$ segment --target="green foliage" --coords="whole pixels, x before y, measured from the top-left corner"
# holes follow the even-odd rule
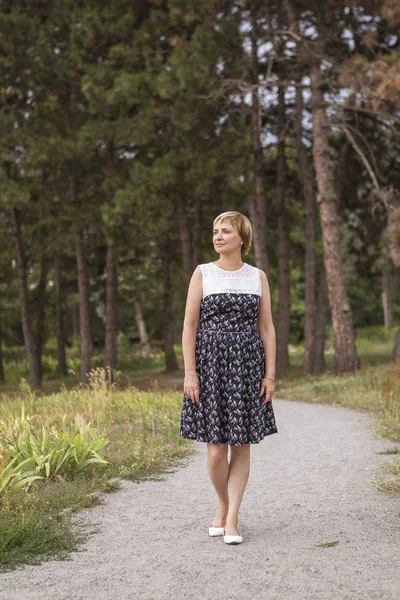
[[[38,479],[42,479],[42,476],[36,474],[34,457],[30,457],[22,459],[20,456],[15,456],[9,461],[5,460],[4,456],[0,456],[0,501],[5,495],[9,496],[15,494],[21,489],[26,486],[27,488],[34,481]],[[4,453],[8,452],[6,448],[2,448],[0,444],[0,452]]]
[[[134,387],[124,390],[106,384],[104,368],[91,371],[89,385],[81,385],[69,391],[64,388],[58,393],[45,396],[33,393],[25,382],[18,393],[3,397],[0,406],[1,439],[3,462],[0,466],[0,482],[6,481],[0,500],[0,568],[9,569],[23,563],[33,563],[47,558],[64,557],[66,552],[76,547],[79,542],[66,513],[99,503],[97,491],[113,491],[119,486],[108,478],[117,476],[133,479],[153,478],[172,466],[180,464],[184,456],[193,451],[193,445],[179,435],[179,420],[182,398],[181,393],[159,390],[156,385],[151,392],[143,392]],[[40,479],[18,483],[18,473],[30,467],[32,476]],[[19,489],[12,490],[8,479],[12,469],[14,473],[12,478]],[[107,441],[107,469],[104,469],[103,452]],[[24,456],[28,456],[26,463],[21,462]]]
[[[65,303],[69,310],[77,305],[74,232],[82,230],[88,263],[92,336],[98,348],[104,338],[105,303],[105,243],[112,240],[118,252],[119,330],[134,331],[133,302],[139,298],[154,340],[163,336],[160,241],[167,228],[171,241],[176,335],[180,333],[183,307],[181,228],[201,228],[198,256],[206,262],[213,253],[210,234],[212,218],[224,209],[248,210],[248,199],[254,193],[253,150],[251,135],[251,84],[253,80],[250,51],[249,5],[228,3],[217,8],[211,0],[130,3],[126,0],[75,3],[48,1],[45,11],[38,3],[4,1],[0,24],[7,35],[1,42],[0,76],[3,82],[0,121],[2,133],[0,228],[4,242],[0,258],[0,310],[7,379],[14,382],[28,375],[25,357],[11,361],[6,352],[21,341],[14,239],[8,211],[20,207],[30,295],[33,329],[37,329],[39,308],[36,298],[43,253],[50,261],[45,299],[45,337],[52,339],[43,356],[44,380],[57,377],[54,306],[54,255],[62,255]],[[398,55],[386,20],[372,4],[362,3],[364,40],[352,49],[346,40],[360,35],[358,14],[350,24],[344,6],[333,6],[336,44],[326,49],[335,69],[326,68],[336,94],[326,96],[333,113],[346,113],[346,121],[382,184],[399,188],[396,165],[398,145],[385,107],[385,125],[361,111],[355,120],[345,108],[363,106],[377,101],[380,115],[384,98],[396,105]],[[337,164],[337,182],[341,192],[342,257],[355,326],[378,325],[382,319],[379,276],[390,252],[383,241],[388,213],[378,194],[371,191],[370,176],[356,152],[350,148],[339,126],[330,136],[332,158]],[[260,43],[268,33],[257,2],[254,6],[259,44],[262,136],[268,231],[267,239],[275,308],[277,299],[276,154],[276,83],[286,59],[293,62],[282,27],[280,37],[282,56],[275,60],[275,49]],[[304,322],[304,208],[301,190],[301,176],[293,130],[293,104],[288,101],[285,132],[287,167],[285,192],[291,248],[291,344],[302,341]],[[321,19],[311,6],[297,8],[305,25]],[[79,372],[79,352],[68,348],[68,369]],[[309,159],[313,161],[308,107],[304,120]],[[315,213],[317,271],[321,261],[321,234]],[[187,226],[177,219],[177,198],[183,198]],[[137,363],[134,355],[124,348],[123,368]],[[71,311],[65,310],[66,335],[71,340],[72,324]],[[277,24],[282,14],[272,6],[271,19]],[[101,351],[94,358],[93,367],[102,365]],[[137,368],[147,367],[140,356]],[[75,181],[75,194],[71,195],[71,180]],[[354,84],[359,94],[348,93]],[[399,308],[393,307],[396,322]],[[377,51],[385,43],[385,53]]]
[[[38,507],[34,505],[15,506],[12,510],[0,510],[0,571],[5,571],[16,568],[22,564],[39,564],[43,560],[56,558],[65,559],[68,553],[78,548],[79,544],[83,539],[83,535],[79,535],[72,529],[69,519],[61,516],[47,507]]]
[[[109,463],[102,456],[108,441],[88,424],[77,418],[70,424],[64,414],[58,427],[43,423],[41,428],[34,424],[35,419],[25,414],[25,407],[22,403],[21,413],[19,417],[1,421],[0,446],[4,464],[0,493],[16,493],[23,485],[28,484],[39,478],[47,478],[70,474],[75,471],[79,472],[92,464],[106,465]]]
[[[107,461],[102,458],[99,453],[102,453],[107,443],[103,436],[97,434],[89,425],[67,424],[64,417],[60,431],[53,427],[42,426],[42,431],[35,431],[27,418],[17,432],[12,424],[13,436],[7,436],[11,430],[1,435],[5,455],[23,461],[25,457],[34,459],[35,472],[42,473],[47,479],[51,476],[76,469],[81,470],[94,463],[106,465]]]

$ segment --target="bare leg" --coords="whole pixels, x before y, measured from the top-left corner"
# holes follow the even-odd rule
[[[250,443],[239,446],[231,446],[230,466],[228,475],[229,507],[225,528],[227,535],[238,535],[238,518],[239,510],[249,476],[250,470]]]
[[[228,487],[228,483],[229,463],[227,458],[228,454],[228,444],[212,444],[208,443],[208,452],[207,467],[210,478],[218,496],[218,508],[216,516],[211,525],[215,527],[224,527],[229,506]]]

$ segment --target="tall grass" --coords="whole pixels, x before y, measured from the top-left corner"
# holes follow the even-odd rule
[[[13,484],[19,487],[12,489],[8,481],[8,492],[0,496],[0,569],[14,567],[21,563],[65,552],[73,547],[80,534],[74,537],[74,530],[67,509],[77,510],[96,501],[93,491],[111,491],[119,485],[111,482],[115,476],[136,479],[158,476],[172,466],[179,464],[182,458],[193,451],[193,444],[179,436],[179,418],[183,394],[171,391],[152,390],[146,393],[134,387],[124,390],[107,385],[104,368],[91,371],[89,385],[80,385],[69,391],[63,387],[59,393],[35,395],[24,380],[17,394],[3,395],[0,406],[1,440],[3,461],[0,465],[0,479],[10,465],[14,469]],[[19,464],[24,464],[26,477],[33,478],[23,482],[18,474]],[[23,523],[34,521],[38,526],[27,529]],[[51,515],[51,537],[46,523]],[[18,540],[19,550],[13,546],[13,539]],[[39,541],[41,527],[44,533]],[[35,556],[34,547],[39,550]]]
[[[368,381],[370,388],[376,395],[379,401],[379,405],[376,410],[381,416],[380,432],[386,437],[395,441],[400,442],[400,365],[392,362],[389,366],[381,371],[377,371],[369,376]]]

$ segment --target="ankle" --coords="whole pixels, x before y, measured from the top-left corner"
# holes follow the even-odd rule
[[[238,525],[238,518],[237,516],[232,517],[229,515],[228,514],[225,521],[226,523],[226,527],[235,528],[237,529]]]
[[[228,503],[224,503],[218,502],[217,509],[217,514],[224,517],[225,518],[227,517],[229,510],[229,505]]]
[[[238,535],[239,533],[238,526],[233,524],[226,523],[224,526],[224,528],[226,535]]]

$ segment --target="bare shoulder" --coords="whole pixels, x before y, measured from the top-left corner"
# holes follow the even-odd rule
[[[266,297],[270,295],[270,288],[267,276],[265,272],[261,269],[258,269],[260,280],[262,292],[262,296]]]
[[[261,269],[258,269],[258,271],[260,274],[261,279],[267,279],[267,277],[265,273],[266,272]]]
[[[263,270],[258,268],[259,273],[261,281],[263,281],[267,283],[268,285],[268,280],[266,274]]]
[[[189,294],[192,294],[193,292],[198,295],[201,292],[202,288],[202,276],[203,278],[202,271],[200,265],[197,265],[192,274],[189,285]]]
[[[201,281],[202,279],[202,272],[200,264],[199,266],[198,264],[193,272],[192,277],[192,279],[195,281]]]

